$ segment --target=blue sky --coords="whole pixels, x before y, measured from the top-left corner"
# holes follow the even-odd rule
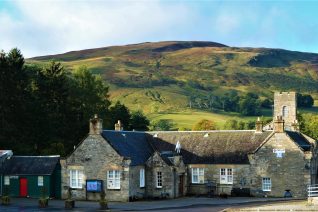
[[[144,0],[134,1],[107,1],[97,0],[93,1],[75,0],[14,0],[8,1],[0,0],[0,49],[7,51],[14,47],[18,47],[26,57],[60,53],[68,51],[99,47],[137,43],[151,41],[178,40],[200,40],[217,42],[232,46],[243,47],[262,47],[277,48],[318,53],[318,1],[201,1]]]

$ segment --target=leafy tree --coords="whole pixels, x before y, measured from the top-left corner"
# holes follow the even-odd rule
[[[119,119],[121,121],[123,125],[125,130],[130,130],[130,121],[131,117],[129,109],[124,105],[117,101],[114,106],[110,107],[109,112],[110,115],[108,121],[108,129],[114,129],[115,122],[116,124]]]
[[[301,115],[298,115],[298,119],[300,123],[300,130],[307,135],[317,140],[318,140],[318,115],[310,114],[305,114]]]
[[[152,125],[151,128],[153,130],[168,131],[173,129],[173,123],[169,120],[165,119],[161,119],[161,120],[156,121],[151,124]]]
[[[207,130],[216,130],[216,125],[213,121],[205,119],[203,119],[201,120],[194,125],[192,130],[196,131]]]
[[[298,107],[305,107],[309,108],[313,106],[314,102],[314,100],[311,95],[306,95],[308,94],[303,95],[299,93],[297,93],[297,103]]]
[[[231,119],[229,120],[227,120],[224,125],[224,129],[231,130],[237,130],[238,128],[238,124],[237,120]]]
[[[267,98],[265,99],[261,102],[261,106],[264,108],[268,108],[271,109],[273,105],[273,101]]]
[[[243,115],[253,116],[254,115],[259,115],[260,113],[260,103],[258,100],[258,96],[255,94],[251,93],[247,93],[245,96],[240,99],[239,104],[239,112]]]
[[[136,111],[131,113],[130,124],[130,128],[136,130],[143,131],[147,131],[149,129],[148,127],[150,124],[149,120],[147,118],[142,112],[143,111]]]

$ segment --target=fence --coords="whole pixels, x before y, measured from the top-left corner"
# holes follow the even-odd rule
[[[318,184],[314,184],[312,185],[308,185],[307,189],[308,195],[308,197],[318,197]]]

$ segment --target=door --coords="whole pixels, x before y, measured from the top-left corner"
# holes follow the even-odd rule
[[[179,196],[183,196],[184,190],[184,175],[179,175]]]
[[[20,196],[22,197],[26,197],[27,195],[27,179],[25,178],[20,178]]]

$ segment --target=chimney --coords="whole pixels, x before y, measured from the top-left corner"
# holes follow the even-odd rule
[[[279,133],[283,133],[284,131],[284,121],[282,117],[283,116],[276,116],[276,119],[274,121],[274,132]]]
[[[255,133],[262,133],[263,131],[263,123],[260,119],[260,117],[258,117],[255,125],[256,129],[255,128]]]
[[[115,131],[123,131],[123,125],[120,120],[117,121],[119,122],[115,124]]]
[[[90,123],[89,132],[90,135],[94,135],[101,134],[103,129],[102,126],[102,119],[98,118],[98,115],[96,114],[95,113],[94,118],[90,119]]]

